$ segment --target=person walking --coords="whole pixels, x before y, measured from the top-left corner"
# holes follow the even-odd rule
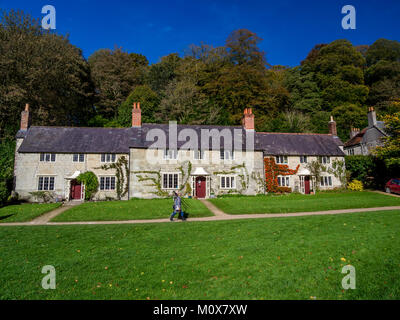
[[[170,221],[173,221],[173,217],[178,213],[180,213],[183,222],[184,221],[186,220],[184,216],[181,204],[182,204],[181,198],[179,194],[174,191],[173,194],[174,194],[173,199],[174,203],[173,204],[173,212],[170,217]]]

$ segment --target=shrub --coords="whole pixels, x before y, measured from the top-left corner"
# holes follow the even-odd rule
[[[361,181],[357,180],[354,180],[348,184],[348,189],[352,190],[353,191],[363,191],[364,187],[363,189],[363,183]]]
[[[98,190],[99,183],[98,180],[97,176],[92,172],[91,171],[87,171],[87,172],[82,173],[77,177],[77,181],[84,184],[85,186],[85,200],[91,200],[94,195]]]

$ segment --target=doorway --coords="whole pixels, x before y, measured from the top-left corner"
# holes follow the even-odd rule
[[[196,192],[195,194],[197,198],[205,198],[206,196],[206,178],[203,176],[198,176],[200,177],[196,177],[195,183],[196,187]]]
[[[310,194],[310,176],[305,176],[304,179],[304,193],[306,194]]]
[[[70,198],[72,200],[81,200],[82,196],[82,187],[81,183],[78,183],[76,179],[75,179],[71,181]]]

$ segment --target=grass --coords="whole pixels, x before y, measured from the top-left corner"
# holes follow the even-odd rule
[[[50,221],[54,222],[69,221],[101,221],[120,220],[143,219],[149,219],[168,218],[171,214],[173,201],[170,199],[133,199],[128,201],[88,202],[70,209],[62,213]],[[189,214],[189,217],[199,217],[212,216],[213,214],[200,201],[193,199],[184,199],[183,201],[188,204],[188,209],[186,210]],[[177,214],[174,218],[178,218]]]
[[[44,204],[29,204],[11,205],[1,208],[0,209],[0,223],[11,222],[24,222],[32,220],[37,217],[43,214],[55,209],[61,205],[61,203],[48,203]]]
[[[302,212],[311,211],[319,211],[339,209],[364,208],[368,208],[390,206],[400,206],[400,198],[372,192],[365,191],[363,192],[339,192],[319,193],[315,195],[290,194],[286,195],[248,196],[225,197],[210,199],[213,204],[226,213],[231,214],[274,213]]]
[[[0,227],[0,299],[311,299],[386,299],[400,299],[400,210],[392,211],[344,214],[340,215],[202,222],[166,223],[138,225],[26,226]],[[352,264],[356,270],[356,290],[342,290],[341,281],[345,275],[340,272],[345,264]],[[56,272],[56,290],[41,289],[42,268],[46,265],[54,265]]]

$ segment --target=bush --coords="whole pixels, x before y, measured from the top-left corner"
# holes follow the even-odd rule
[[[97,192],[99,184],[97,176],[92,172],[90,171],[86,171],[88,172],[82,173],[77,177],[77,181],[84,184],[85,186],[85,200],[91,200],[95,193]]]
[[[363,185],[364,184],[360,181],[358,180],[354,180],[348,184],[348,189],[354,191],[362,191],[364,190]]]

